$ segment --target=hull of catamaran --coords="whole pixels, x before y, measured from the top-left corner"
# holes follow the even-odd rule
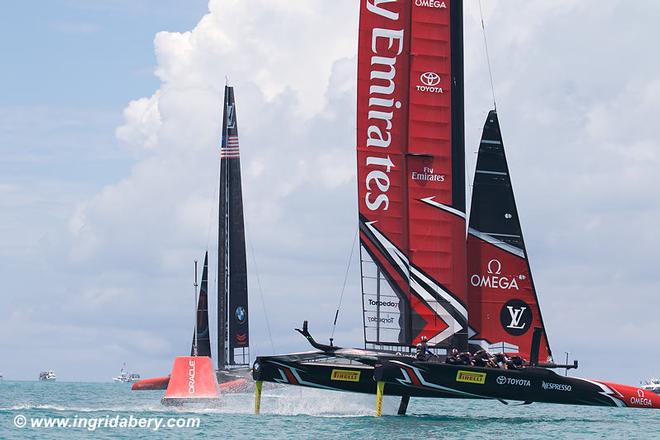
[[[528,403],[536,402],[562,404],[643,408],[660,408],[660,396],[640,388],[607,382],[562,376],[546,368],[532,367],[516,370],[453,365],[436,362],[422,362],[407,356],[378,356],[374,365],[353,362],[349,363],[344,359],[324,356],[323,352],[265,357],[258,357],[254,365],[253,376],[254,380],[329,390],[370,394],[376,394],[377,382],[385,382],[384,395],[437,398],[496,399],[506,403],[510,401]]]

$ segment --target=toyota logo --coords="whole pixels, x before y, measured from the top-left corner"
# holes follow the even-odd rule
[[[506,377],[504,376],[499,376],[496,380],[496,382],[500,385],[501,385],[505,384],[506,380]]]
[[[420,80],[424,85],[432,87],[435,86],[440,83],[441,78],[440,77],[437,73],[433,72],[425,72],[420,76]]]

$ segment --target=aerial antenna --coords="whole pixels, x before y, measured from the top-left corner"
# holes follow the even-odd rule
[[[227,75],[225,75],[225,82],[226,80],[225,85],[228,86],[229,86],[229,76]]]
[[[194,332],[193,345],[192,356],[197,356],[198,354],[197,328],[197,302],[198,304],[197,291],[198,284],[197,275],[197,265],[198,261],[194,259],[194,308],[195,312],[194,327]]]
[[[489,53],[486,33],[483,15],[482,5],[481,0],[479,0],[479,6],[481,22],[483,37],[486,56],[489,74],[491,87],[494,110],[497,111],[495,94],[493,78]]]

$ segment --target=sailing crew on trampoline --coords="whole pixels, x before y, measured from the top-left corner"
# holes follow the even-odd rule
[[[426,336],[422,336],[421,339],[421,344],[423,349],[425,353],[432,357],[436,356],[435,355],[428,347],[428,341]]]
[[[425,361],[431,358],[435,357],[435,355],[428,347],[428,341],[426,336],[421,336],[421,342],[416,345],[416,359]]]
[[[427,359],[426,353],[425,352],[421,343],[418,343],[416,346],[416,352],[415,356],[417,360],[426,361]]]
[[[452,348],[447,356],[445,360],[445,363],[452,364],[459,364],[460,360],[459,357],[459,353],[458,349],[454,348]]]
[[[502,369],[508,369],[507,364],[509,360],[505,353],[497,353],[495,356],[495,363],[496,361],[498,367]]]

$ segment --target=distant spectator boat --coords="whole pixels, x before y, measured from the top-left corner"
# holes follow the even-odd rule
[[[660,394],[660,379],[656,378],[652,378],[648,380],[645,383],[639,387],[644,390],[653,392],[657,394]]]
[[[139,381],[140,379],[140,375],[135,373],[131,373],[129,374],[125,369],[126,364],[124,363],[120,371],[119,375],[113,378],[114,383],[115,382],[122,383],[134,383]]]
[[[56,379],[56,375],[53,370],[47,370],[49,371],[44,371],[40,372],[39,377],[39,381],[55,381]]]

